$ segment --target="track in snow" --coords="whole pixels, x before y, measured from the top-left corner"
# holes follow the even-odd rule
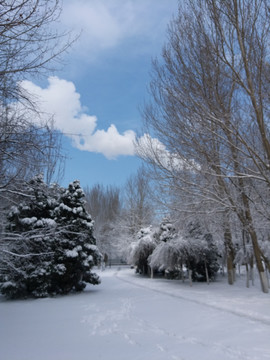
[[[169,294],[165,291],[149,288],[130,277],[122,277],[120,272],[115,272],[113,277],[107,277],[103,278],[104,288],[112,290],[113,286],[118,296],[118,306],[113,300],[115,295],[111,296],[113,305],[103,311],[101,306],[95,307],[95,316],[91,315],[87,321],[93,324],[91,336],[108,338],[113,337],[117,338],[130,349],[128,359],[170,359],[174,360],[207,359],[220,359],[255,360],[270,359],[270,347],[260,349],[255,342],[253,331],[263,333],[266,339],[269,333],[269,323],[253,317],[216,307],[215,308],[199,300],[191,300],[180,295]],[[252,347],[253,340],[256,350]],[[263,344],[268,346],[268,341]],[[253,321],[258,322],[255,326]]]
[[[181,295],[179,291],[176,295],[175,291],[171,292],[165,289],[155,288],[155,283],[150,284],[149,281],[147,285],[144,283],[139,281],[139,279],[134,280],[133,278],[122,277],[119,273],[119,270],[113,274],[122,281],[138,287],[145,288],[154,292],[180,299],[182,300],[209,307],[212,309],[214,309],[225,312],[257,322],[270,326],[270,318],[261,316],[257,314],[246,313],[242,310],[229,308],[225,308],[222,303],[221,305],[210,303],[203,299],[199,300],[195,298],[191,298],[190,296]]]

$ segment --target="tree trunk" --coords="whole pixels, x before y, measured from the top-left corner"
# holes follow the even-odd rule
[[[259,246],[257,235],[257,234],[253,226],[252,216],[251,213],[249,205],[249,201],[247,196],[243,190],[242,194],[242,198],[245,211],[244,212],[245,216],[243,217],[240,213],[240,220],[242,220],[242,223],[246,228],[250,235],[252,242],[255,260],[259,274],[261,284],[261,288],[264,293],[268,293],[269,291],[268,283],[267,278],[263,264],[261,254],[261,250]],[[239,179],[239,182],[242,186],[242,179]],[[243,185],[241,188],[244,189]]]
[[[262,261],[261,256],[261,252],[258,243],[257,236],[253,228],[250,228],[249,231],[252,241],[254,253],[255,258],[257,267],[259,274],[261,284],[261,288],[264,293],[268,293],[269,291],[269,289],[267,277]]]
[[[254,286],[254,260],[253,255],[250,260],[250,279],[251,277],[252,286]]]
[[[207,265],[206,260],[204,261],[205,269],[207,283],[209,286],[210,281],[209,280],[209,275]]]
[[[232,237],[231,232],[229,227],[226,227],[225,229],[224,236],[226,252],[227,264],[227,269],[228,283],[233,286],[235,279],[234,258],[234,252],[233,248]]]
[[[191,288],[192,286],[192,270],[190,269],[188,270],[189,276],[189,282]]]
[[[267,267],[266,266],[265,271],[268,284],[268,288],[270,288],[269,275]]]
[[[249,269],[248,263],[246,263],[246,287],[249,288],[249,282],[250,278]]]

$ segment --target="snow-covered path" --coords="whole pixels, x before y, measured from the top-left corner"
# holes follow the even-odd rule
[[[184,284],[171,281],[146,279],[134,275],[131,269],[113,269],[102,272],[102,284],[97,287],[90,287],[84,293],[51,299],[45,299],[7,302],[2,300],[0,304],[0,360],[96,360],[100,359],[127,360],[207,360],[263,360],[270,359],[270,295],[261,294],[257,289],[232,289],[228,285],[218,284],[199,284],[191,288]]]

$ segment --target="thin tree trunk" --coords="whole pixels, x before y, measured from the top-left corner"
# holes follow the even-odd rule
[[[227,267],[227,273],[228,283],[229,285],[233,285],[235,281],[235,270],[234,259],[235,255],[234,250],[232,239],[232,235],[230,225],[229,218],[229,214],[228,210],[225,210],[224,215],[224,242],[226,255]],[[223,193],[226,194],[226,188],[223,180],[219,178],[219,183],[222,189],[223,189]]]
[[[191,288],[192,286],[192,270],[190,269],[188,270],[189,276],[189,282]]]
[[[249,271],[249,267],[247,262],[246,265],[246,286],[248,289],[250,285],[249,284],[250,276]]]
[[[265,271],[268,283],[268,288],[270,288],[269,275],[267,267],[265,267]]]
[[[209,286],[210,281],[209,280],[209,275],[207,265],[206,260],[204,260],[205,270],[207,283]]]
[[[230,231],[229,227],[226,227],[224,234],[225,245],[226,251],[227,265],[227,269],[228,283],[231,285],[233,285],[235,280],[234,261],[234,252],[233,248],[231,231]]]
[[[251,277],[252,286],[254,286],[254,260],[253,255],[250,260],[250,279]]]
[[[261,250],[259,246],[257,235],[252,223],[252,217],[249,205],[249,201],[247,195],[246,195],[243,190],[242,194],[242,198],[245,211],[245,215],[244,219],[241,215],[240,220],[243,218],[242,221],[243,225],[246,226],[248,232],[249,232],[252,242],[254,254],[258,271],[259,271],[259,275],[261,284],[261,288],[264,293],[268,293],[269,291],[268,283],[266,273],[263,264],[261,254]],[[240,184],[242,183],[242,179],[239,179]],[[243,185],[242,188],[244,188]]]
[[[262,261],[261,256],[261,252],[258,243],[257,236],[255,232],[251,227],[249,230],[249,232],[251,236],[256,263],[259,274],[261,284],[261,288],[264,293],[268,293],[269,291],[269,289],[267,277]]]

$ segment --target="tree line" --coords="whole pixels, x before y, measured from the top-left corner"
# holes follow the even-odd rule
[[[97,184],[91,187],[84,188],[86,203],[86,208],[93,218],[95,222],[94,229],[94,235],[97,240],[97,244],[99,249],[109,262],[113,259],[126,262],[128,257],[129,246],[135,240],[139,230],[155,221],[155,205],[151,196],[151,192],[150,183],[145,175],[142,167],[129,177],[123,187],[110,186],[105,187],[101,184]]]

